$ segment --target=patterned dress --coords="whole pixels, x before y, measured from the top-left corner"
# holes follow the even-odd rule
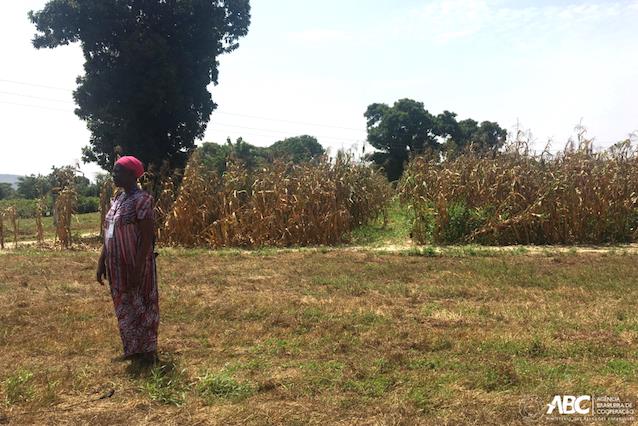
[[[153,219],[153,198],[147,193],[137,188],[129,193],[121,193],[114,199],[111,207],[105,218],[104,231],[104,241],[106,249],[106,266],[115,312],[117,318],[125,356],[156,351],[159,320],[158,291],[157,286],[155,256],[152,249],[146,260],[141,285],[135,290],[127,291],[128,274],[133,268],[137,251],[142,241],[138,223],[142,219]]]

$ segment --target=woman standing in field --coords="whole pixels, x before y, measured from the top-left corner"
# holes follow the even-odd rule
[[[103,278],[108,277],[124,351],[123,359],[137,361],[147,365],[157,361],[157,337],[159,321],[158,290],[157,286],[155,258],[153,250],[154,236],[153,198],[138,187],[137,181],[144,173],[143,164],[135,157],[126,156],[119,159],[116,163],[112,174],[114,184],[124,190],[113,201],[104,223],[104,242],[97,269],[96,280],[103,285]]]

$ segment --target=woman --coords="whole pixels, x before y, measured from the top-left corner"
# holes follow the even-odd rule
[[[104,277],[108,278],[124,350],[123,359],[136,361],[145,364],[151,364],[157,362],[157,336],[159,321],[158,292],[156,277],[155,255],[153,251],[154,233],[153,201],[151,196],[138,187],[137,181],[144,173],[143,164],[135,157],[126,156],[119,159],[115,164],[112,175],[114,184],[124,190],[114,199],[111,207],[105,218],[104,229],[104,242],[96,273],[96,279],[102,286]]]

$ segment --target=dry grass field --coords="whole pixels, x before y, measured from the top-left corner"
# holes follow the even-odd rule
[[[409,424],[526,424],[519,413],[520,402],[535,396],[547,401],[555,394],[588,394],[633,397],[638,394],[638,255],[614,248],[597,253],[520,250],[502,253],[451,248],[439,254],[429,250],[388,253],[344,249],[225,251],[163,249],[159,258],[161,324],[160,328],[161,366],[144,372],[112,359],[120,354],[121,346],[108,290],[93,282],[96,250],[42,251],[26,249],[0,254],[0,424],[215,424],[226,425],[309,424],[377,425]]]

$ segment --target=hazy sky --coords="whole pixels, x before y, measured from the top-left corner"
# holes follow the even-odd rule
[[[204,140],[220,142],[241,136],[253,144],[266,145],[290,135],[313,134],[328,148],[360,147],[366,136],[363,114],[368,104],[375,102],[391,103],[406,96],[424,102],[428,110],[436,115],[446,109],[459,113],[459,119],[492,120],[511,130],[518,120],[537,137],[539,148],[551,137],[561,147],[581,118],[600,146],[608,146],[638,129],[638,0],[538,0],[530,1],[486,0],[323,0],[253,0],[250,34],[241,41],[239,50],[221,58],[219,85],[209,87],[219,108],[213,115]],[[37,51],[30,45],[34,30],[27,18],[27,11],[43,7],[45,0],[3,1],[0,6],[0,115],[2,134],[0,173],[48,173],[52,165],[62,166],[80,158],[80,148],[88,143],[88,133],[83,122],[74,116],[71,92],[83,63],[79,45]],[[99,168],[89,165],[82,167],[90,177]]]

